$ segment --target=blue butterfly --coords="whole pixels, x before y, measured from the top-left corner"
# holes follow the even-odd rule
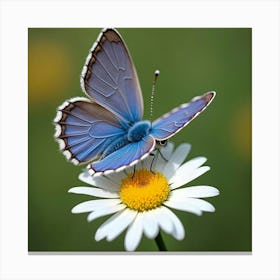
[[[107,174],[113,171],[120,171],[128,166],[132,166],[149,155],[155,149],[157,144],[162,144],[188,124],[209,105],[216,93],[212,91],[193,99],[188,103],[183,104],[155,121],[142,120],[143,112],[143,99],[136,71],[126,45],[118,32],[113,29],[103,29],[90,51],[82,71],[81,80],[81,87],[88,98],[75,97],[65,102],[58,108],[54,121],[56,128],[55,138],[59,145],[60,149],[68,160],[77,165],[89,162],[88,169],[90,174]]]

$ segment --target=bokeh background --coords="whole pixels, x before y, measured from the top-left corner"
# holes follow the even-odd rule
[[[143,94],[145,106],[145,117],[149,119],[149,108],[153,74],[157,68],[161,71],[157,86],[154,111],[154,119],[194,97],[210,90],[215,90],[217,95],[213,103],[196,120],[171,139],[176,144],[187,142],[193,144],[189,158],[202,155],[208,158],[207,165],[211,166],[211,171],[194,181],[190,185],[206,184],[217,187],[220,191],[220,196],[206,199],[216,207],[216,213],[205,213],[200,217],[180,211],[175,211],[185,226],[186,238],[182,241],[177,241],[168,235],[162,234],[169,251],[251,251],[251,228],[252,224],[251,199],[252,188],[251,171],[251,119],[252,115],[251,52],[251,29],[247,28],[138,29],[123,28],[118,29],[128,46],[137,70]],[[71,208],[78,203],[89,199],[90,197],[66,193],[70,187],[84,185],[77,178],[82,169],[67,162],[64,157],[58,150],[58,144],[53,140],[54,127],[52,122],[56,114],[56,108],[68,98],[84,95],[80,88],[80,74],[88,52],[101,29],[72,29],[30,28],[28,37],[29,145],[28,234],[28,246],[30,251],[124,251],[124,233],[112,242],[103,241],[95,242],[94,237],[95,231],[108,217],[99,219],[89,224],[86,220],[87,214],[71,214]],[[155,242],[144,237],[137,251],[158,251]]]

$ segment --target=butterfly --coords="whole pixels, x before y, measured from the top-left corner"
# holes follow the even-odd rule
[[[215,96],[214,90],[201,96],[193,98],[189,103],[183,104],[152,122],[148,120],[142,120],[143,112],[143,99],[136,71],[127,47],[119,33],[114,29],[107,28],[102,31],[90,50],[81,74],[81,88],[87,97],[78,97],[67,100],[58,108],[54,122],[56,130],[55,137],[64,156],[75,165],[89,163],[87,167],[91,175],[104,174],[122,170],[127,167],[135,165],[138,161],[144,159],[155,150],[157,144],[165,144],[167,140],[187,125],[208,106]]]

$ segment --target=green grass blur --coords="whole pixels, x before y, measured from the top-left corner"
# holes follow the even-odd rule
[[[215,90],[217,95],[214,101],[203,113],[184,129],[171,139],[177,145],[182,142],[192,143],[192,148],[189,158],[202,155],[208,158],[207,164],[212,170],[188,185],[202,184],[216,186],[220,191],[220,196],[206,199],[216,207],[216,213],[205,213],[200,217],[185,212],[175,211],[185,226],[186,236],[183,241],[177,241],[168,235],[162,234],[169,251],[251,251],[251,228],[252,224],[251,201],[252,186],[251,171],[251,118],[252,114],[251,55],[251,29],[245,28],[193,28],[189,29],[118,29],[128,46],[137,70],[143,94],[145,106],[145,118],[149,118],[149,108],[153,74],[156,69],[162,71],[157,83],[154,111],[154,119],[194,97],[210,90]],[[28,226],[28,251],[124,251],[123,234],[112,242],[103,241],[95,243],[94,236],[96,230],[106,218],[101,218],[91,223],[86,222],[86,214],[71,215],[71,208],[78,203],[87,200],[87,196],[76,195],[67,193],[68,188],[84,184],[77,179],[82,169],[67,162],[64,157],[58,150],[58,144],[53,140],[54,127],[52,122],[56,114],[56,108],[68,98],[84,95],[80,88],[80,74],[88,52],[101,29],[71,29],[31,28],[29,32],[28,45],[29,133],[28,155],[29,159]],[[144,237],[137,251],[157,251],[155,242]]]

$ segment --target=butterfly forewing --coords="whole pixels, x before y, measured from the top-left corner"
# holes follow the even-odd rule
[[[142,119],[143,111],[143,104],[142,95],[136,71],[127,48],[121,37],[115,29],[106,29],[100,34],[98,39],[93,46],[86,60],[86,63],[82,72],[81,85],[85,93],[91,98],[101,105],[114,113],[125,122],[132,123],[136,122]]]
[[[174,109],[170,112],[166,114],[162,117],[158,119],[153,122],[152,127],[151,135],[157,140],[164,140],[168,139],[178,132],[187,125],[207,107],[213,99],[215,95],[215,92],[208,92],[202,96],[194,98],[191,102],[183,104],[180,106]]]

